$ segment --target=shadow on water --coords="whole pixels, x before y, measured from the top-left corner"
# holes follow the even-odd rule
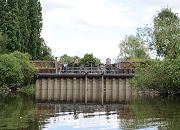
[[[119,104],[107,104],[103,105],[97,104],[87,104],[87,105],[79,103],[66,103],[50,102],[46,102],[34,101],[32,97],[20,95],[11,95],[7,96],[0,96],[0,130],[42,130],[75,129],[79,130],[90,129],[106,129],[110,130],[121,129],[144,129],[177,130],[180,128],[180,97],[172,98],[165,98],[157,97],[149,99],[138,99],[123,103]]]

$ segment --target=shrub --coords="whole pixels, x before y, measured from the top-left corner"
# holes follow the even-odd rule
[[[4,86],[5,85],[10,86],[16,84],[27,84],[31,82],[33,78],[35,73],[35,69],[33,65],[30,62],[28,54],[24,54],[19,52],[13,52],[15,53],[8,54],[4,54],[0,56],[0,86]]]
[[[20,64],[23,77],[23,83],[25,84],[29,84],[32,80],[36,72],[36,70],[33,64],[30,63],[30,55],[27,53],[24,54],[17,51],[16,52],[9,54],[14,57],[15,57],[18,63]]]
[[[179,92],[180,88],[180,61],[179,59],[171,60],[167,60],[167,59],[162,61],[158,60],[150,60],[146,61],[143,65],[138,66],[136,70],[135,71],[135,76],[131,82],[133,86],[138,87],[144,88],[157,90],[164,93],[165,92],[175,92],[175,93]]]
[[[23,73],[22,75],[21,65],[18,63],[16,58],[12,56],[5,54],[3,55],[1,55],[0,58],[0,84],[1,86],[5,85],[9,85],[14,84],[21,83],[23,79]]]

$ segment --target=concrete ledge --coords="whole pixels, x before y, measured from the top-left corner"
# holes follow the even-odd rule
[[[81,73],[66,73],[68,74],[64,73],[59,74],[53,73],[39,73],[36,78],[38,79],[47,78],[75,78],[73,77],[80,78],[85,78],[87,74],[88,79],[89,78],[98,78],[102,77],[102,75],[105,77],[103,78],[130,78],[134,77],[134,73],[129,73],[125,74],[127,73],[117,74],[98,74],[88,73],[89,74]]]

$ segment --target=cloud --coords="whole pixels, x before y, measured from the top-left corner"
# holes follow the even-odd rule
[[[154,17],[161,8],[167,7],[172,8],[172,12],[178,13],[179,11],[180,0],[133,0],[129,1],[111,0],[41,0],[42,5],[43,9],[43,28],[42,35],[50,48],[52,48],[54,56],[59,56],[64,54],[73,55],[77,55],[82,57],[86,53],[94,53],[95,57],[104,58],[104,59],[108,57],[112,58],[116,58],[119,52],[118,46],[119,42],[125,35],[134,34],[137,27],[141,27],[152,22]]]
[[[46,13],[44,15],[44,20],[52,24],[59,25],[65,27],[71,28],[74,27],[76,28],[81,26],[102,27],[122,27],[120,28],[133,27],[139,25],[124,14],[130,11],[129,7],[124,7],[122,4],[116,5],[111,2],[107,0],[46,0],[46,3],[43,4],[47,4],[50,3],[52,4],[53,2],[59,5],[59,7],[53,8]]]
[[[140,3],[150,6],[166,7],[179,8],[180,2],[179,0],[139,0]]]

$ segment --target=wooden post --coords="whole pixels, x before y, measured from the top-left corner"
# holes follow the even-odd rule
[[[80,99],[78,100],[83,101],[84,94],[83,90],[84,88],[82,87],[84,87],[83,83],[83,79],[81,78],[80,77],[80,82],[79,86],[80,88],[79,93],[79,97]]]
[[[60,96],[61,92],[60,79],[55,78],[54,83],[54,100],[60,100],[61,98],[61,94]]]
[[[47,100],[48,94],[48,80],[46,79],[42,79],[42,88],[41,99],[43,100]]]
[[[42,80],[41,79],[37,79],[36,81],[35,88],[35,96],[37,100],[40,99],[41,99],[41,95],[42,91],[41,93],[42,89]]]
[[[75,104],[76,100],[77,96],[76,96],[78,91],[77,90],[77,82],[75,76],[73,79],[73,101]]]
[[[87,88],[88,84],[87,77],[87,72],[85,75],[85,104],[87,104]]]
[[[103,105],[104,99],[104,77],[102,73],[102,80],[101,93],[101,98],[102,96],[101,101],[102,106]]]

